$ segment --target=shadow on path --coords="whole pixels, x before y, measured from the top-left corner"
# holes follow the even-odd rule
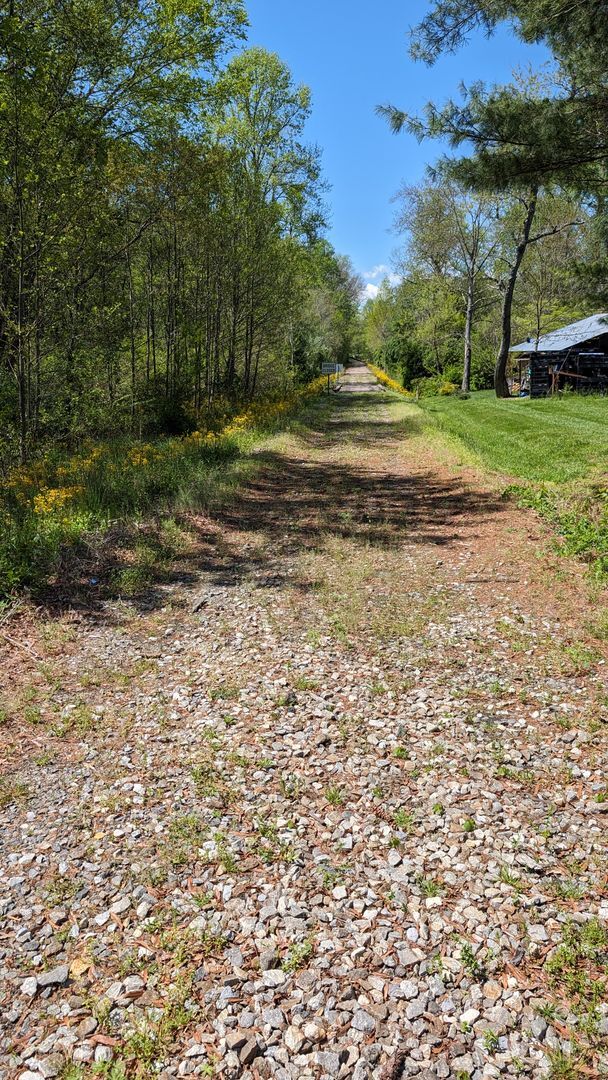
[[[493,494],[469,488],[458,477],[448,478],[430,470],[407,473],[405,465],[391,472],[391,447],[419,433],[422,423],[416,416],[392,417],[387,399],[348,396],[328,411],[315,406],[297,425],[297,438],[312,456],[302,458],[272,450],[255,451],[256,473],[234,499],[208,519],[200,518],[188,523],[195,531],[195,551],[173,560],[170,570],[160,570],[146,589],[128,601],[138,611],[149,612],[166,605],[171,586],[232,588],[250,577],[258,584],[275,586],[283,581],[284,560],[300,552],[318,550],[329,534],[386,551],[413,544],[448,545],[470,531],[470,525],[500,511],[504,504]],[[45,597],[48,613],[76,605],[98,620],[109,617],[107,604],[120,595],[112,583],[122,566],[117,561],[95,597],[77,589],[66,602],[66,591]],[[371,454],[361,455],[360,464],[339,460],[340,452],[354,446]],[[371,450],[383,446],[386,467],[372,468]],[[192,600],[182,589],[180,602],[186,607]]]

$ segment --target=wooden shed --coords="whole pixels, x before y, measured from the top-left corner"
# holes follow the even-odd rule
[[[532,397],[547,396],[567,387],[578,392],[608,392],[608,314],[599,314],[583,319],[535,339],[531,339],[512,347],[510,351],[518,357],[519,364],[521,392],[527,392]]]

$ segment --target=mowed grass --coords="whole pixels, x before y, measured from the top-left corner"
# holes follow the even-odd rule
[[[491,470],[514,477],[541,483],[564,483],[592,475],[605,468],[608,461],[608,397],[571,395],[560,398],[538,399],[497,399],[492,391],[473,393],[468,400],[453,397],[421,399],[418,404],[433,423],[443,434],[456,438],[479,463]]]
[[[431,398],[418,403],[427,423],[427,434],[444,440],[465,460],[511,480],[505,492],[524,506],[535,510],[552,525],[559,537],[557,547],[561,554],[578,557],[588,564],[590,573],[604,583],[608,577],[608,397],[568,395],[564,398],[499,400],[492,392],[479,392],[467,399],[451,398]]]

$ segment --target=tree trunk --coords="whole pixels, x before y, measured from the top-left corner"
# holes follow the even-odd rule
[[[135,318],[135,309],[134,291],[130,251],[128,248],[127,256],[128,296],[129,318],[130,367],[130,390],[131,398],[130,411],[132,432],[135,433],[136,399],[136,344],[134,320]]]
[[[470,389],[472,346],[471,340],[473,320],[474,298],[474,284],[473,275],[469,274],[467,289],[467,296],[464,345],[464,361],[462,385],[461,389],[463,393],[468,393]]]
[[[532,189],[520,241],[517,247],[514,261],[510,268],[509,275],[503,298],[501,321],[501,342],[494,373],[494,386],[497,398],[510,398],[510,391],[507,379],[507,367],[511,342],[511,318],[514,293],[519,271],[530,237],[531,228],[536,210],[537,200],[537,189]]]

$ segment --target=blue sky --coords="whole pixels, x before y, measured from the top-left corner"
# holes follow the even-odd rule
[[[308,140],[322,147],[324,174],[332,189],[327,193],[331,223],[329,238],[338,251],[350,256],[355,266],[372,286],[384,276],[383,267],[388,267],[398,239],[390,233],[394,209],[390,201],[402,182],[414,183],[423,177],[426,164],[437,158],[439,149],[432,142],[420,145],[409,135],[392,136],[385,122],[374,114],[376,105],[388,102],[415,113],[430,99],[441,101],[457,93],[460,82],[507,82],[514,68],[531,64],[537,68],[547,56],[541,49],[522,46],[506,28],[489,41],[480,35],[456,55],[442,58],[431,70],[410,60],[407,53],[407,32],[430,6],[425,0],[331,0],[247,0],[251,24],[249,42],[277,52],[289,65],[297,82],[311,86],[314,112],[308,125]]]

